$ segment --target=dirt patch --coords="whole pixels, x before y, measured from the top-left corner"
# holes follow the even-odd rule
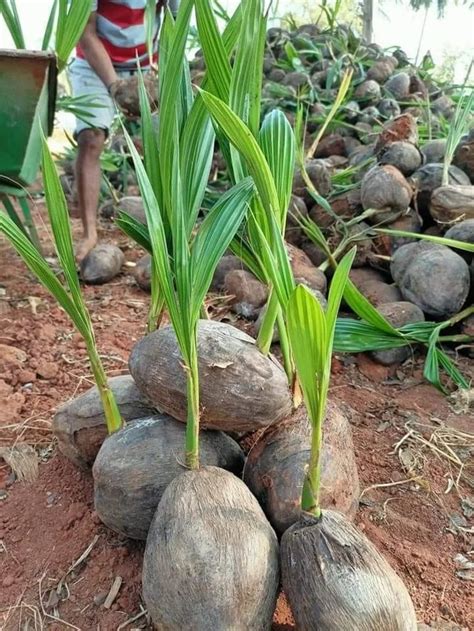
[[[9,467],[0,460],[0,618],[6,631],[21,629],[70,629],[112,631],[117,629],[148,628],[140,595],[142,544],[124,540],[101,525],[92,508],[92,479],[57,454],[51,438],[51,418],[57,405],[88,388],[92,382],[83,344],[65,315],[28,272],[4,241],[0,241],[0,343],[13,349],[7,362],[3,352],[0,357],[0,446],[24,442],[34,445],[42,460],[35,483],[16,482]],[[416,356],[397,369],[382,368],[368,358],[338,357],[334,360],[331,394],[347,408],[352,426],[363,495],[356,521],[405,580],[421,623],[449,620],[467,629],[474,628],[472,583],[457,577],[456,554],[470,555],[473,523],[466,500],[472,500],[474,471],[464,464],[462,475],[450,450],[465,463],[472,463],[472,417],[454,413],[447,399],[422,380],[422,359]],[[137,286],[125,267],[121,275],[105,286],[85,288],[86,299],[93,315],[99,347],[109,376],[126,372],[129,349],[145,329],[148,298]],[[136,261],[142,254],[108,225],[102,226],[101,238],[120,243],[128,261]],[[286,631],[293,628],[291,613],[284,597],[280,597],[273,631]],[[108,610],[103,603],[117,577],[122,578],[119,592]],[[473,363],[461,358],[460,367],[470,379],[474,376]],[[215,311],[221,317],[225,310],[216,302]]]

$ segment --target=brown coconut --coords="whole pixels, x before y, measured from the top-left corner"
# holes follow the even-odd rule
[[[378,306],[379,313],[393,326],[398,328],[411,323],[421,322],[425,320],[424,315],[419,307],[409,302],[402,301],[396,302],[388,302]],[[413,349],[408,346],[389,349],[388,350],[374,351],[371,354],[375,360],[384,365],[391,365],[403,362],[409,357]]]
[[[447,238],[467,243],[474,245],[474,218],[468,219],[455,224],[447,230],[444,236]],[[463,250],[456,249],[457,253],[470,263],[474,258],[474,253]]]
[[[102,284],[108,282],[118,275],[125,260],[123,252],[116,246],[112,244],[107,244],[103,243],[96,246],[90,251],[82,261],[80,265],[80,275],[82,280],[88,284]]]
[[[200,320],[198,327],[198,357],[201,405],[201,424],[203,428],[220,429],[227,431],[253,431],[277,422],[289,415],[292,405],[286,374],[274,356],[265,356],[259,351],[253,338],[228,324],[209,320]],[[186,377],[175,334],[171,326],[165,326],[141,339],[133,347],[129,361],[130,371],[138,387],[160,410],[181,421],[186,422],[187,410]]]
[[[375,103],[379,101],[381,97],[381,91],[379,83],[378,84],[376,80],[368,79],[360,84],[356,89],[354,93],[354,98],[364,103]]]
[[[129,115],[134,116],[140,116],[139,87],[139,78],[137,74],[123,79],[119,79],[114,86],[113,97],[119,108]],[[153,74],[149,73],[144,75],[144,83],[150,105],[156,109],[158,97],[157,91],[158,85],[157,79]]]
[[[412,197],[412,189],[407,181],[399,170],[391,165],[378,166],[378,165],[368,171],[362,180],[361,189],[361,199],[364,210],[372,209],[377,211],[375,215],[370,218],[371,222],[378,223],[382,221],[386,222],[395,220],[399,214],[407,210]]]
[[[409,95],[410,89],[410,76],[405,72],[400,72],[393,75],[385,82],[384,87],[387,92],[392,96],[399,101],[403,100]]]
[[[304,251],[290,244],[286,244],[287,251],[289,256],[291,266],[295,280],[298,284],[303,284],[309,288],[320,292],[325,295],[327,288],[327,280],[324,273],[313,265],[310,258],[308,257]]]
[[[402,300],[402,296],[399,290],[395,285],[391,285],[385,282],[382,282],[378,280],[368,280],[359,286],[359,291],[370,301],[372,305],[376,306],[397,301]]]
[[[409,243],[401,247],[394,253],[391,262],[391,273],[405,300],[414,303],[425,313],[440,318],[450,316],[458,312],[463,306],[469,293],[470,283],[470,274],[468,265],[464,259],[446,246],[423,242]]]
[[[418,140],[418,129],[416,119],[409,113],[404,113],[387,122],[384,126],[378,137],[376,145],[375,152],[377,153],[385,146],[400,141],[408,142],[412,144],[417,144]]]
[[[279,567],[277,538],[257,501],[242,481],[227,471],[213,467],[203,467],[199,470],[184,472],[170,483],[162,497],[150,529],[144,554],[143,577],[143,597],[155,628],[170,631],[248,631],[266,631],[270,630],[279,584]]]
[[[425,164],[430,163],[441,163],[444,158],[446,150],[446,139],[436,139],[426,142],[421,148],[421,152],[423,156],[423,161]]]
[[[396,220],[387,224],[386,227],[390,230],[397,230],[420,234],[422,226],[422,221],[416,210],[410,208],[408,212],[402,215]],[[390,255],[392,253],[397,249],[403,245],[415,241],[417,238],[389,235],[383,235],[382,237],[388,245],[388,251]]]
[[[430,202],[430,214],[439,224],[449,224],[463,220],[474,219],[474,186],[463,186],[449,185],[447,186],[441,186],[433,191]]]
[[[239,270],[231,270],[226,274],[224,282],[224,291],[230,298],[230,304],[233,311],[239,315],[251,319],[257,319],[260,308],[266,303],[268,296],[268,287],[257,279],[251,272],[241,269]]]
[[[58,441],[58,445],[61,452],[74,463],[84,469],[89,469],[92,465],[103,442],[107,435],[106,421],[101,400],[98,389],[94,386],[78,397],[69,401],[60,407],[53,418],[53,432]],[[155,409],[153,405],[138,389],[130,374],[108,378],[108,385],[115,397],[122,419],[127,421],[155,414]]]
[[[392,74],[396,66],[396,60],[392,57],[385,57],[375,62],[368,70],[367,73],[367,78],[376,81],[382,85]]]
[[[378,631],[417,631],[416,617],[413,605],[405,585],[370,541],[342,514],[326,509],[319,520],[309,516],[305,516],[285,532],[281,541],[282,586],[290,604],[298,631],[333,631],[337,630]]]
[[[431,163],[423,166],[416,170],[411,176],[409,181],[415,190],[417,207],[420,212],[429,211],[431,197],[434,190],[442,186],[442,181],[444,166],[442,163]],[[468,176],[460,169],[451,165],[448,172],[448,185],[463,186],[469,186],[470,182]]]
[[[277,426],[268,430],[261,436],[248,455],[244,471],[244,481],[259,501],[275,531],[280,535],[289,527],[298,520],[301,514],[301,495],[306,468],[310,452],[311,425],[303,406],[294,415]],[[359,485],[350,425],[341,409],[335,403],[328,405],[323,429],[323,437],[321,475],[322,482],[321,501],[323,507],[340,511],[352,519],[358,507]]]
[[[330,174],[323,160],[312,159],[307,161],[305,166],[309,178],[318,192],[324,196],[328,195],[332,187],[331,182]],[[296,169],[293,181],[293,193],[298,196],[303,197],[306,201],[310,201],[313,199],[307,194],[306,185],[300,170]]]
[[[142,289],[147,292],[151,291],[151,254],[146,254],[140,259],[138,261],[136,265],[133,269],[132,274],[138,286]]]
[[[235,270],[242,270],[246,268],[242,261],[237,256],[230,254],[222,256],[215,270],[210,290],[214,292],[220,292],[224,291],[225,278],[228,272]]]
[[[468,176],[474,185],[474,130],[471,130],[467,135],[462,138],[456,149],[453,159],[453,164],[463,170]]]
[[[388,145],[385,145],[379,153],[379,163],[394,166],[405,176],[411,175],[415,170],[421,166],[422,162],[422,155],[416,146],[411,143],[404,141],[396,141]]]
[[[122,535],[136,539],[145,540],[157,506],[168,484],[184,470],[185,455],[184,451],[186,427],[165,414],[131,421],[125,428],[108,437],[103,444],[93,466],[95,510],[104,524]],[[201,431],[200,436],[200,459],[203,464],[217,466],[240,475],[244,461],[243,452],[234,440],[222,432],[214,431]]]

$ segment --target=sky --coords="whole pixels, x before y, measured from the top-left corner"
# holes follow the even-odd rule
[[[435,61],[439,63],[445,53],[455,55],[458,60],[458,76],[468,64],[468,60],[474,53],[474,11],[462,6],[455,6],[452,0],[443,18],[439,20],[435,8],[429,9],[421,47],[421,58],[426,51],[430,51]],[[385,0],[376,2],[377,8],[374,23],[374,41],[384,47],[400,45],[413,60],[416,56],[424,19],[424,11],[415,12],[409,9],[407,0]],[[25,33],[27,44],[30,48],[39,48],[52,0],[16,0]],[[0,20],[0,48],[7,48],[11,46],[11,41],[2,20]],[[220,0],[230,11],[238,5],[238,0]],[[292,0],[291,5],[293,11],[298,12],[298,7],[308,3],[297,0]],[[280,0],[278,4],[286,12],[286,0]]]

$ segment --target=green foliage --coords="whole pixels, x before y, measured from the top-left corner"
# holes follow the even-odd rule
[[[474,111],[474,88],[462,91],[456,107],[453,119],[450,123],[446,144],[445,154],[443,164],[443,185],[447,185],[449,181],[449,169],[457,147],[462,137],[466,132],[471,122]]]
[[[43,141],[43,175],[48,213],[53,235],[55,247],[64,279],[63,285],[54,272],[18,226],[5,213],[0,213],[0,228],[30,270],[53,296],[70,317],[74,325],[85,341],[91,367],[102,400],[109,434],[122,426],[122,420],[112,392],[108,387],[105,373],[97,350],[91,318],[81,292],[75,264],[69,216],[64,195],[54,163],[45,139]]]
[[[183,0],[175,24],[169,12],[165,17],[160,40],[160,115],[157,135],[151,123],[151,115],[143,81],[140,86],[141,98],[144,164],[127,132],[126,139],[135,167],[146,214],[152,262],[152,296],[149,321],[155,317],[162,304],[166,306],[180,349],[187,379],[188,409],[186,440],[186,465],[194,469],[199,466],[198,434],[199,430],[199,379],[197,359],[197,326],[202,307],[216,267],[243,220],[254,191],[253,182],[248,178],[242,179],[216,202],[201,223],[197,221],[209,176],[214,148],[214,131],[200,94],[193,96],[185,54],[185,48],[193,0]],[[118,223],[127,233],[143,243],[143,231],[128,217],[122,216]]]
[[[91,13],[91,5],[90,0],[75,0],[71,2],[67,0],[54,0],[51,9],[43,37],[42,44],[42,50],[49,49],[54,31],[56,31],[55,40],[55,50],[58,60],[58,67],[59,71],[65,68],[70,55],[82,34]],[[17,49],[26,49],[27,45],[24,38],[21,22],[17,9],[16,0],[0,0],[0,12]]]
[[[321,513],[320,501],[322,429],[325,414],[330,378],[332,353],[338,313],[351,266],[355,255],[355,248],[343,258],[334,275],[328,297],[328,305],[326,313],[314,296],[303,286],[298,286],[289,298],[287,309],[288,335],[299,381],[312,427],[311,451],[309,464],[305,477],[302,494],[302,510],[319,517]]]
[[[0,0],[0,12],[2,15],[6,25],[15,45],[19,49],[25,49],[26,47],[25,41],[20,19],[18,13],[16,2],[16,0]]]
[[[90,0],[74,0],[74,2],[69,2],[69,0],[59,0],[58,15],[56,27],[55,47],[55,51],[58,58],[58,67],[59,71],[65,68],[70,55],[81,36],[83,32],[91,13],[91,5]]]
[[[443,16],[448,5],[448,0],[410,0],[410,7],[417,11],[421,9],[428,9],[432,7],[432,6],[436,6],[438,13],[438,18]],[[458,6],[460,4],[469,6],[469,8],[472,8],[473,4],[471,0],[454,0],[454,4]]]

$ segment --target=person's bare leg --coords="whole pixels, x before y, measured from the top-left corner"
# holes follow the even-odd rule
[[[97,243],[97,212],[100,191],[101,179],[100,156],[104,146],[106,136],[104,131],[99,129],[85,129],[80,132],[77,139],[78,145],[78,153],[76,163],[76,183],[78,207],[83,226],[83,238],[76,250],[76,258],[80,262]]]

